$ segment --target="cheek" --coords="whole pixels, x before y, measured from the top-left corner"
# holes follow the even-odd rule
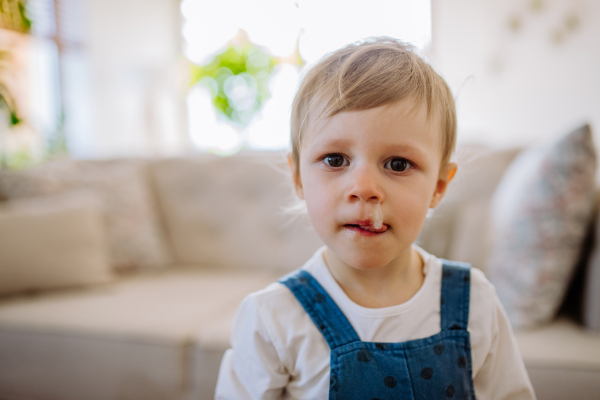
[[[428,211],[433,191],[433,187],[427,182],[416,182],[416,184],[403,188],[392,195],[394,207],[397,216],[406,223],[411,222],[406,225],[420,231],[421,227],[425,220]]]
[[[317,185],[313,180],[304,185],[304,194],[310,218],[328,215],[333,208],[333,200],[334,194],[330,187],[326,185]]]
[[[328,184],[325,182],[321,182],[318,178],[307,175],[307,179],[303,182],[304,191],[304,195],[309,216],[314,227],[318,230],[318,227],[325,224],[327,220],[330,220],[335,217],[336,206],[339,202],[338,196],[338,192],[332,184]]]

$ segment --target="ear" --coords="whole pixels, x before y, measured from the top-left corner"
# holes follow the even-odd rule
[[[292,177],[295,191],[297,196],[304,201],[304,197],[302,184],[299,170],[297,170],[295,163],[294,163],[290,152],[289,154],[288,152],[287,157],[288,165],[292,173]]]
[[[457,170],[457,163],[449,163],[447,166],[441,169],[438,178],[435,190],[432,197],[429,208],[433,208],[437,207],[443,198],[446,192],[448,185],[454,177]]]

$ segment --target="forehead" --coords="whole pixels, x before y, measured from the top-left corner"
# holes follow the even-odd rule
[[[442,152],[442,125],[439,113],[434,112],[428,113],[426,105],[422,103],[416,103],[408,98],[398,102],[370,109],[364,110],[343,112],[317,122],[308,131],[302,147],[307,149],[317,146],[321,146],[335,142],[339,144],[352,142],[359,143],[364,146],[392,146],[397,145],[418,147],[427,152]]]

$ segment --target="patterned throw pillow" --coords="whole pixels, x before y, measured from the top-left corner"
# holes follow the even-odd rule
[[[73,190],[84,190],[94,192],[102,202],[109,246],[111,253],[111,263],[116,269],[123,270],[163,267],[172,261],[154,207],[151,193],[146,182],[143,165],[135,161],[120,160],[102,161],[59,160],[33,169],[16,172],[5,172],[0,174],[0,193],[9,200],[60,193]]]
[[[526,328],[549,322],[556,314],[573,274],[592,212],[594,197],[596,157],[590,129],[587,125],[574,131],[549,148],[525,151],[510,165],[495,192],[492,202],[492,212],[494,245],[488,264],[488,277],[494,285],[514,328]]]

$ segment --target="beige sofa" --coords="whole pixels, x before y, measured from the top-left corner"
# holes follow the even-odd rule
[[[0,399],[63,400],[212,399],[222,353],[228,348],[229,333],[237,305],[246,294],[261,288],[302,264],[321,245],[305,218],[294,219],[282,209],[293,201],[282,153],[251,153],[222,158],[208,155],[187,159],[170,159],[144,162],[139,160],[117,161],[140,165],[145,173],[143,183],[153,194],[150,204],[156,213],[172,263],[130,271],[111,272],[108,282],[9,295],[0,298]],[[518,334],[519,343],[539,399],[600,399],[600,335],[585,330],[570,314],[543,328]],[[469,242],[480,226],[474,216],[485,212],[489,198],[515,151],[482,155],[459,175],[445,202],[430,220],[419,241],[425,249],[445,258],[462,258],[482,268],[482,242]],[[10,268],[0,253],[0,270]],[[102,168],[111,162],[89,162]],[[55,235],[60,235],[61,227],[57,225]]]

